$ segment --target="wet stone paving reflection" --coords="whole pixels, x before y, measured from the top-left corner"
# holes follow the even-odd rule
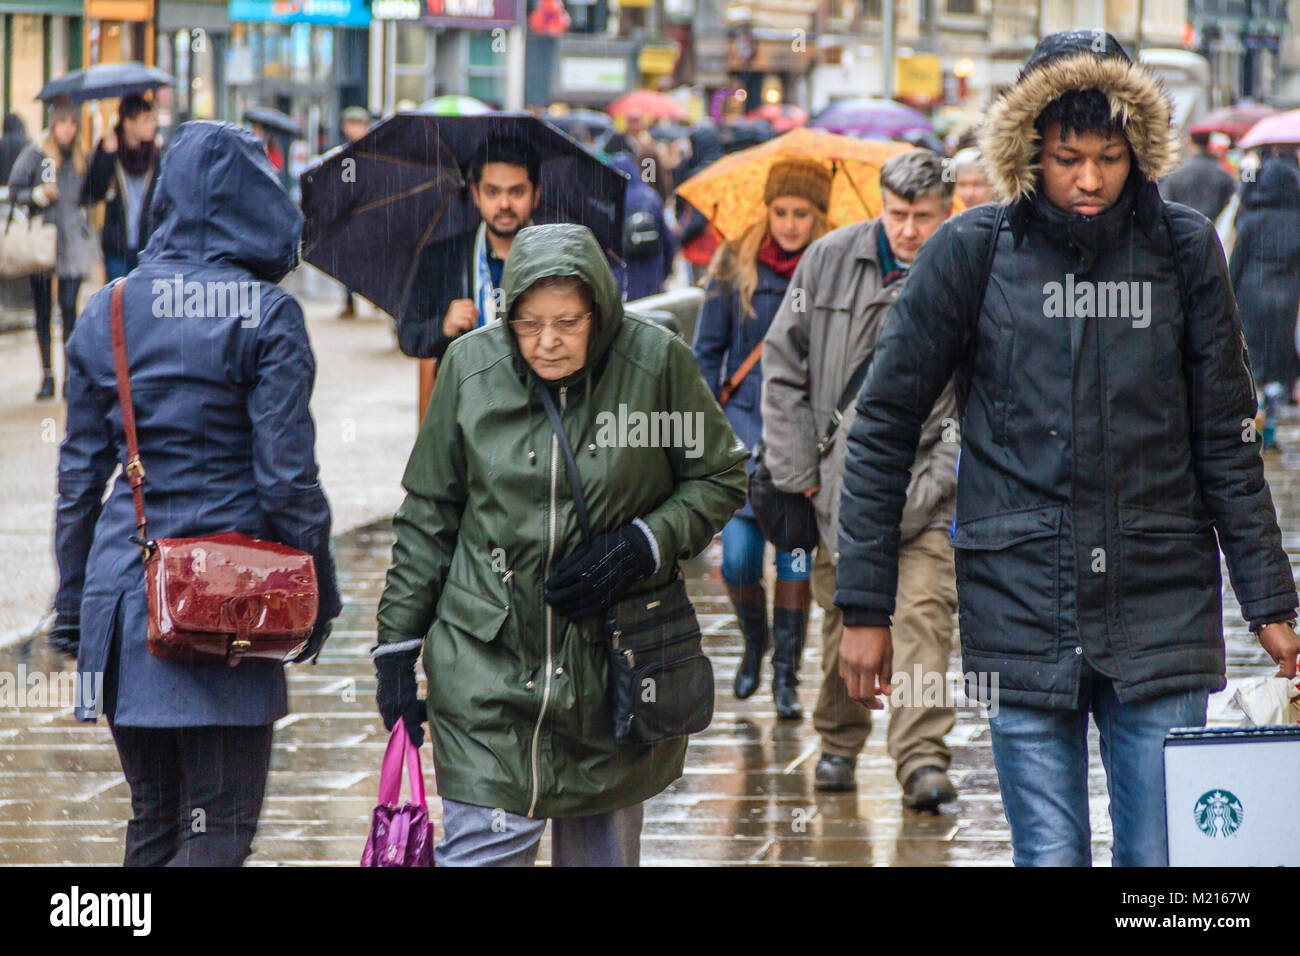
[[[820,613],[815,609],[800,678],[804,719],[777,723],[770,696],[770,665],[765,665],[763,688],[746,702],[735,701],[730,688],[742,644],[717,571],[721,550],[716,542],[686,569],[718,687],[714,723],[691,741],[684,777],[646,805],[642,863],[651,865],[744,864],[1010,865],[1010,845],[993,763],[987,721],[975,709],[960,709],[950,740],[953,752],[951,775],[961,797],[937,815],[905,811],[884,740],[887,720],[878,715],[866,750],[858,761],[856,793],[822,795],[811,786],[819,747],[810,721],[820,675]],[[346,607],[317,666],[290,668],[291,714],[277,725],[268,793],[250,865],[357,864],[366,836],[387,735],[375,710],[373,671],[367,654],[375,639],[374,617],[391,549],[391,527],[385,520],[338,537],[335,550]],[[76,724],[70,710],[0,707],[0,864],[120,864],[130,797],[106,726]],[[1235,725],[1242,717],[1228,702],[1237,683],[1271,672],[1266,657],[1246,630],[1229,586],[1224,588],[1230,685],[1210,700],[1210,725]],[[1300,554],[1296,466],[1300,464],[1300,433],[1293,416],[1277,430],[1283,453],[1268,458],[1268,474],[1292,563]],[[1110,826],[1095,728],[1091,732],[1090,790],[1095,863],[1109,863]],[[0,672],[68,670],[39,641],[0,648]],[[435,791],[428,745],[422,751],[430,794]],[[958,681],[961,659],[953,654],[949,683]],[[430,812],[437,820],[441,803],[431,798]],[[540,860],[548,860],[549,840],[543,840]]]

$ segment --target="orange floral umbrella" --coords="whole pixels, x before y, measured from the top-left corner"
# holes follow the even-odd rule
[[[688,180],[678,188],[676,193],[700,211],[727,241],[737,241],[747,228],[763,218],[766,210],[763,195],[769,170],[776,159],[799,157],[820,160],[832,174],[832,188],[828,216],[832,229],[878,216],[882,207],[879,183],[880,167],[892,155],[914,148],[909,144],[866,140],[824,132],[798,128],[759,145],[725,156]],[[959,200],[954,199],[955,209],[961,209]]]

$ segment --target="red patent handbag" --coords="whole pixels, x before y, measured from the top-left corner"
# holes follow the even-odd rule
[[[153,655],[170,660],[238,665],[245,658],[289,661],[305,647],[318,615],[319,591],[314,561],[309,554],[285,545],[256,539],[234,531],[193,538],[149,539],[143,499],[145,472],[139,455],[125,343],[122,303],[124,279],[115,284],[111,293],[110,318],[115,371],[128,455],[125,472],[133,494],[137,531],[131,540],[141,547],[144,563],[148,613],[148,648]]]

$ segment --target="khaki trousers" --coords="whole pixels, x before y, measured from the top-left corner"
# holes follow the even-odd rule
[[[891,706],[886,748],[896,764],[897,779],[902,783],[918,767],[930,765],[948,770],[951,754],[943,739],[954,725],[955,709],[936,703],[951,704],[946,675],[952,647],[953,617],[957,604],[954,559],[945,529],[929,529],[900,547],[896,608],[892,618],[893,672],[891,683],[904,706]],[[818,547],[812,573],[812,594],[825,613],[822,634],[823,679],[813,718],[825,754],[853,758],[862,750],[871,730],[871,710],[849,698],[839,671],[838,653],[843,631],[842,611],[834,606],[835,568],[830,559],[831,550],[824,542]],[[917,686],[918,666],[922,684]]]

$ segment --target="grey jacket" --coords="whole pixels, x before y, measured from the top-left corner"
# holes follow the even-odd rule
[[[96,240],[83,204],[86,175],[78,172],[71,161],[59,164],[55,180],[58,190],[58,200],[46,207],[41,207],[32,202],[33,189],[42,184],[43,160],[55,161],[48,150],[48,133],[23,149],[15,162],[8,184],[12,201],[27,205],[34,215],[39,213],[45,222],[55,224],[58,234],[55,274],[63,278],[84,278],[90,274],[97,260]]]
[[[820,457],[817,446],[855,369],[871,353],[906,279],[883,288],[877,238],[879,219],[839,228],[813,243],[804,253],[764,341],[762,418],[765,459],[777,488],[791,493],[819,485],[814,501],[822,540],[833,546],[837,540],[838,516],[846,441],[856,410],[850,403],[828,454]],[[900,539],[904,543],[928,528],[949,528],[954,511],[959,433],[954,389],[951,381],[941,394],[925,424],[907,492]]]

